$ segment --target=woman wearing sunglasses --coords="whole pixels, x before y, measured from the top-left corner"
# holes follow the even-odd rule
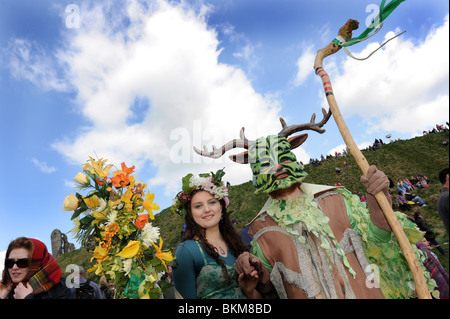
[[[2,275],[2,279],[0,283],[0,299],[66,299],[70,298],[71,293],[70,289],[65,286],[61,279],[62,272],[56,260],[48,251],[46,246],[39,240],[24,237],[20,237],[11,242],[8,247]]]

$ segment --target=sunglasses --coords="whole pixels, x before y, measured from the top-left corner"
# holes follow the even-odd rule
[[[29,258],[21,258],[16,260],[8,258],[8,259],[5,260],[5,266],[8,268],[12,268],[14,265],[15,264],[20,268],[27,268],[29,265]]]

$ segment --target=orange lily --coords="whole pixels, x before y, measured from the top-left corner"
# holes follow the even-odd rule
[[[132,167],[128,168],[125,164],[124,162],[121,163],[122,171],[126,173],[126,174],[130,174],[134,172],[135,166],[133,165]]]
[[[166,269],[167,271],[168,269],[166,265],[166,262],[170,262],[169,263],[174,259],[171,252],[162,252],[162,248],[163,242],[162,237],[160,237],[160,242],[159,247],[157,246],[152,242],[152,244],[155,248],[157,252],[155,254],[156,257],[161,260]]]
[[[107,250],[102,246],[104,245],[99,244],[95,249],[91,261],[95,258],[99,264],[103,263],[107,258]]]

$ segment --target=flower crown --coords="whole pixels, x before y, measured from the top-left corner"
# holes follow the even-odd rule
[[[209,175],[209,173],[199,174],[199,176],[195,176],[191,174],[186,175],[182,180],[182,190],[177,194],[173,200],[173,204],[171,208],[172,211],[182,216],[186,215],[186,204],[191,200],[193,192],[197,190],[204,190],[209,192],[216,198],[220,200],[223,199],[225,203],[225,207],[228,207],[229,203],[228,195],[228,191],[227,187],[223,183],[222,178],[225,173],[222,168],[215,173],[211,172]]]

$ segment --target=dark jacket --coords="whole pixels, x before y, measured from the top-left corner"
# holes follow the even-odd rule
[[[424,237],[429,241],[434,239],[435,237],[435,235],[433,231],[429,229],[427,224],[423,218],[421,217],[417,217],[419,218],[415,219],[415,222],[420,230],[425,232],[425,233]]]
[[[36,295],[32,294],[32,293],[28,295],[23,299],[72,299],[71,292],[69,288],[65,286],[65,280],[63,277],[60,282],[47,292],[43,292]],[[8,296],[8,299],[14,299],[13,294],[14,296],[14,290],[11,290],[11,291]]]

